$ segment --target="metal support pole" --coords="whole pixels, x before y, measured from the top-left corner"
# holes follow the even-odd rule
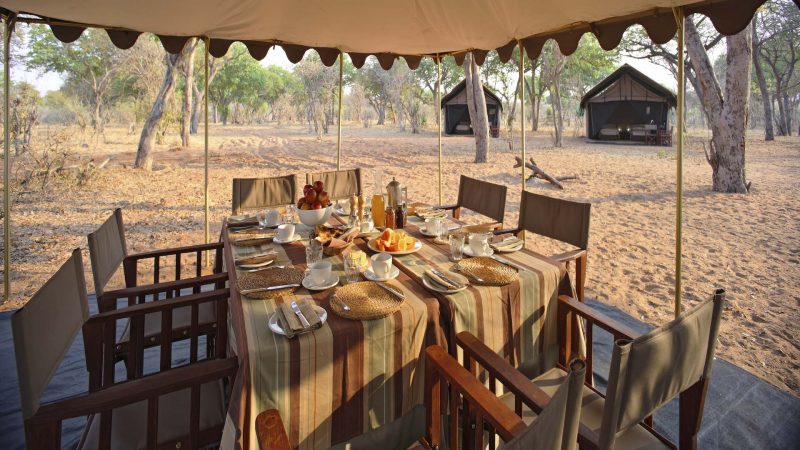
[[[677,104],[677,117],[676,170],[677,174],[676,199],[676,240],[675,263],[675,287],[674,314],[676,318],[681,314],[682,287],[682,214],[683,192],[683,159],[685,99],[685,89],[684,54],[685,20],[683,8],[672,8],[677,24],[677,75],[678,79]]]
[[[436,102],[435,109],[437,112],[438,136],[438,191],[439,195],[438,197],[440,207],[443,203],[443,173],[442,150],[442,126],[441,103],[441,60],[439,55],[437,54],[435,59],[437,71],[436,92]]]
[[[521,187],[523,192],[525,189],[525,171],[526,151],[525,126],[525,105],[524,82],[524,49],[521,41],[518,41],[519,51],[520,54],[519,59],[519,96],[521,104],[520,106],[521,116],[520,124],[521,146],[521,156],[522,160],[521,173]]]
[[[342,119],[343,79],[343,53],[340,51],[339,60],[339,79],[338,102],[338,112],[337,125],[338,123],[337,143],[336,169],[341,171],[341,149],[342,127],[341,121]]]
[[[208,98],[209,76],[209,49],[210,39],[206,37],[204,48],[204,227],[205,243],[208,244],[210,240],[209,231],[209,129]],[[208,251],[206,254],[206,267],[210,267],[210,257]]]
[[[9,123],[10,103],[10,48],[11,32],[13,28],[13,19],[7,16],[4,20],[4,135],[4,182],[3,197],[4,207],[3,211],[4,215],[3,227],[4,233],[4,295],[2,304],[10,299],[11,289],[11,260],[10,217],[10,191],[11,187],[10,176],[10,127]]]

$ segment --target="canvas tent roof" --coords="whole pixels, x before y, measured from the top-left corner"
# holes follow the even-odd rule
[[[441,98],[441,103],[440,107],[444,107],[449,101],[456,97],[459,93],[465,89],[466,85],[466,78],[460,82],[449,92]],[[490,89],[484,85],[483,88],[485,95],[491,98],[496,101],[502,111],[502,102],[500,98]]]
[[[502,62],[509,59],[518,39],[530,57],[537,57],[547,39],[555,39],[564,55],[574,52],[583,33],[593,32],[605,50],[617,47],[626,28],[636,23],[641,24],[655,43],[665,43],[675,35],[676,25],[671,7],[684,6],[685,15],[698,13],[708,16],[717,30],[726,35],[738,33],[748,24],[756,10],[766,0],[617,0],[610,2],[591,0],[451,0],[426,1],[406,0],[269,0],[62,0],[0,0],[3,13],[21,15],[20,19],[39,21],[49,24],[57,38],[68,43],[77,39],[86,27],[105,28],[114,44],[121,48],[130,48],[143,31],[159,35],[166,50],[176,54],[190,36],[210,38],[209,52],[215,57],[223,56],[234,41],[243,41],[254,58],[263,59],[272,45],[282,46],[291,62],[299,62],[308,48],[315,48],[325,65],[332,65],[341,51],[349,53],[355,67],[361,67],[369,54],[376,55],[383,68],[390,68],[397,56],[404,56],[410,68],[416,68],[422,56],[453,54],[460,63],[467,51],[473,51],[478,62],[482,63],[488,51],[497,50]]]
[[[599,102],[632,100],[645,101],[654,101],[661,98],[673,108],[677,103],[677,97],[669,90],[629,65],[624,64],[587,92],[581,99],[580,108],[583,109],[590,102],[595,103]]]

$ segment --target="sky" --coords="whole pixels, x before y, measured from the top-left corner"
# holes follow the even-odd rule
[[[43,73],[35,71],[29,71],[24,66],[12,64],[11,68],[13,81],[25,81],[31,83],[43,96],[47,91],[58,90],[63,82],[62,78],[56,73]],[[632,66],[666,87],[675,90],[677,83],[674,77],[669,71],[662,67],[645,61],[623,56],[620,63],[626,63]],[[294,66],[287,58],[285,53],[280,47],[276,46],[271,49],[261,64],[265,66],[272,65],[277,65],[290,70]]]

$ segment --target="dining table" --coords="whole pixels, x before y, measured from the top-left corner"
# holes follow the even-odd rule
[[[460,331],[469,331],[526,374],[535,375],[555,365],[558,358],[555,309],[558,294],[563,293],[568,275],[560,263],[528,249],[502,255],[519,268],[519,278],[506,286],[480,286],[473,284],[459,293],[445,294],[427,289],[421,279],[429,267],[450,271],[449,248],[422,234],[423,221],[410,217],[404,230],[423,244],[416,253],[393,256],[393,264],[400,269],[398,277],[386,283],[406,295],[400,310],[376,320],[352,320],[338,316],[331,307],[333,288],[317,292],[301,288],[292,294],[266,300],[251,298],[236,290],[238,278],[245,273],[234,261],[245,256],[275,251],[277,265],[306,269],[306,250],[311,229],[297,224],[302,239],[283,245],[268,242],[253,246],[234,245],[229,227],[223,223],[224,263],[231,285],[229,347],[239,358],[240,370],[233,384],[225,438],[235,440],[235,448],[258,448],[255,436],[255,416],[263,410],[278,409],[293,448],[309,449],[352,446],[375,446],[424,432],[424,350],[431,345],[439,345],[461,359],[453,339]],[[288,339],[269,330],[268,321],[282,303],[309,299],[325,310],[328,319],[320,329]],[[334,272],[345,283],[343,257],[327,256]],[[372,255],[367,236],[354,239],[353,245]],[[328,224],[341,226],[346,219],[332,215]]]

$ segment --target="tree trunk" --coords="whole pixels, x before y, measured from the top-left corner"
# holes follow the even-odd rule
[[[205,95],[195,86],[193,89],[193,98],[191,110],[190,134],[197,134],[199,125],[200,116],[200,112],[201,108],[198,106],[203,103]]]
[[[180,62],[183,53],[175,55],[166,55],[167,64],[163,81],[159,92],[155,100],[151,111],[143,126],[137,151],[134,167],[148,170],[152,169],[153,161],[151,153],[155,144],[157,128],[163,116],[165,107],[174,89],[177,74],[176,67]]]
[[[563,119],[562,104],[560,94],[560,77],[556,76],[552,83],[550,96],[551,104],[553,111],[554,133],[554,147],[562,147],[563,143],[562,141],[563,133]]]
[[[97,133],[102,133],[103,129],[102,117],[101,112],[101,104],[102,100],[101,100],[100,96],[96,96],[94,103],[94,106],[92,120],[92,126]]]
[[[376,107],[378,115],[377,125],[383,125],[385,124],[386,114],[386,110],[385,105],[379,104],[377,108]]]
[[[783,99],[783,108],[786,114],[786,123],[785,127],[787,132],[786,133],[787,137],[792,135],[792,114],[789,101],[789,95],[784,92]]]
[[[475,139],[476,148],[475,163],[485,163],[487,160],[489,141],[489,132],[488,115],[483,87],[481,79],[481,71],[479,66],[475,62],[470,52],[465,56],[464,66],[464,70],[466,81],[466,90],[468,109],[472,128]]]
[[[774,141],[773,117],[770,97],[764,74],[759,59],[760,54],[759,49],[760,43],[757,47],[756,22],[758,18],[758,14],[756,14],[753,19],[752,31],[753,49],[752,53],[753,57],[753,63],[758,84],[762,99],[764,112],[765,141]]]
[[[686,37],[687,49],[696,77],[696,88],[712,131],[711,147],[707,159],[712,168],[713,190],[718,192],[739,193],[746,193],[748,188],[745,170],[745,134],[747,127],[747,115],[750,91],[750,80],[752,57],[752,29],[747,28],[736,35],[727,37],[726,78],[724,97],[700,36],[692,20],[686,20]]]
[[[184,148],[190,147],[190,139],[192,115],[192,99],[194,91],[194,81],[193,70],[195,49],[198,41],[195,37],[188,43],[184,49],[184,72],[185,80],[181,122],[181,141]]]

